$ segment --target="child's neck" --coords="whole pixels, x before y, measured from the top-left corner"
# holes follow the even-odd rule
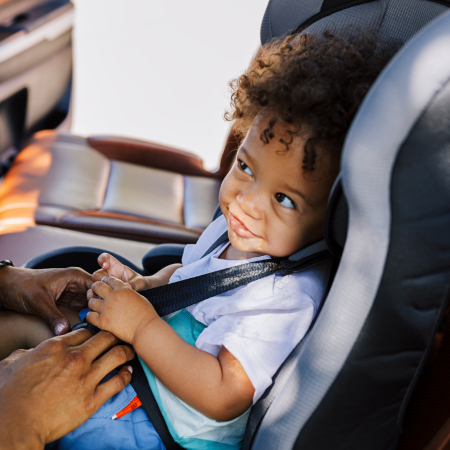
[[[233,260],[245,260],[261,256],[263,256],[262,254],[255,252],[244,252],[237,249],[233,247],[234,246],[230,243],[221,254],[218,259]]]

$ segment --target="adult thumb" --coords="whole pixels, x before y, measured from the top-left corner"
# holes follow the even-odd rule
[[[39,302],[39,308],[36,312],[48,325],[55,335],[61,335],[67,333],[70,329],[70,324],[67,318],[61,313],[53,302],[48,300],[46,301]]]

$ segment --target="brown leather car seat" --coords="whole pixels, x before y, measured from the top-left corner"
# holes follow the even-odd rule
[[[43,131],[36,134],[19,154],[0,187],[0,225],[22,224],[27,226],[44,225],[145,242],[159,243],[163,242],[192,243],[196,241],[203,230],[210,223],[218,202],[219,185],[232,164],[237,143],[232,133],[228,136],[218,171],[212,172],[205,169],[200,158],[190,153],[155,143],[125,138],[96,136],[85,138],[68,134],[59,134],[53,131]]]

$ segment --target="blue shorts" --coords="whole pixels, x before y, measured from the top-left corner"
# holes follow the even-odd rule
[[[75,430],[59,440],[47,445],[45,450],[84,450],[89,449],[98,450],[133,450],[137,449],[156,450],[165,450],[165,447],[142,406],[116,420],[110,418],[129,404],[136,394],[131,385],[127,385],[124,389],[109,400],[86,422]]]

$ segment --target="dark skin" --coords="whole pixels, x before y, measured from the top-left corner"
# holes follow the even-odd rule
[[[123,367],[119,373],[105,383],[99,383],[110,371],[132,359],[135,353],[129,345],[119,345],[118,339],[108,332],[102,331],[94,336],[87,330],[79,330],[72,333],[47,340],[33,350],[18,350],[0,363],[0,450],[23,449],[32,450],[43,449],[45,444],[60,438],[78,427],[97,411],[104,402],[121,390],[131,381],[131,368]]]
[[[58,310],[57,305],[74,310],[80,310],[87,305],[86,293],[93,283],[92,276],[80,268],[54,269],[43,269],[39,270],[10,267],[2,267],[0,271],[0,304],[11,310],[22,313],[34,315],[41,317],[55,335],[61,335],[67,333],[70,329],[69,320]]]

